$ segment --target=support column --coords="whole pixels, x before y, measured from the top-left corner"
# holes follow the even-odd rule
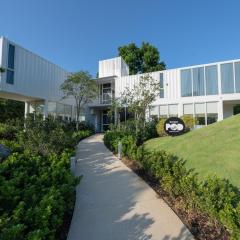
[[[45,120],[48,116],[48,100],[45,100],[44,103],[43,116]]]
[[[224,118],[223,111],[223,102],[221,99],[218,103],[218,121],[224,120],[222,119]]]
[[[29,102],[25,102],[25,109],[24,116],[26,120],[28,113],[29,115],[30,110],[30,106]]]

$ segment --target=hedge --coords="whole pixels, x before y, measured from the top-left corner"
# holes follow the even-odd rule
[[[75,188],[81,179],[71,175],[70,170],[70,158],[74,153],[74,146],[82,139],[92,134],[91,129],[85,129],[77,132],[69,131],[65,131],[66,127],[52,119],[46,119],[44,122],[41,117],[40,118],[28,119],[26,124],[27,128],[25,130],[2,124],[0,124],[0,143],[11,149],[12,153],[7,159],[0,162],[0,240],[43,240],[66,239],[66,232],[61,231],[64,229],[66,216],[70,217],[74,206],[75,196]]]
[[[206,181],[199,181],[196,172],[193,170],[188,170],[185,166],[185,161],[163,151],[148,152],[144,148],[144,146],[136,147],[135,140],[132,136],[124,136],[123,133],[115,133],[110,131],[105,133],[104,138],[105,145],[112,151],[117,152],[117,142],[121,140],[122,143],[123,155],[128,157],[132,160],[137,161],[144,169],[148,174],[156,179],[163,190],[167,192],[171,197],[175,198],[182,199],[181,204],[184,209],[191,212],[199,211],[208,215],[213,222],[217,221],[225,227],[233,240],[240,240],[240,195],[239,190],[235,187],[227,180],[212,176],[208,177]]]

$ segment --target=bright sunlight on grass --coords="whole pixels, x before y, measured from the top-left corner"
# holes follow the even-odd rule
[[[186,166],[189,168],[193,168],[199,173],[199,177],[203,179],[208,175],[216,174],[218,177],[230,179],[231,183],[239,187],[240,187],[240,115],[236,115],[220,122],[208,126],[177,137],[164,137],[152,139],[146,142],[145,147],[150,150],[161,149],[174,154],[186,160]]]

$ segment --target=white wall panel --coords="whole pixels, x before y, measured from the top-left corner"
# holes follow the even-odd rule
[[[2,55],[4,60],[4,66],[7,67],[7,62],[8,44],[10,43],[15,46],[15,57],[14,80],[14,85],[8,84],[7,85],[6,81],[2,81],[3,83],[2,90],[4,91],[22,95],[28,97],[32,97],[38,99],[47,99],[51,101],[62,101],[62,94],[60,90],[60,86],[67,78],[68,72],[64,70],[60,67],[25,49],[11,42],[4,38],[4,46]],[[71,103],[75,103],[71,100],[64,100],[64,102]]]

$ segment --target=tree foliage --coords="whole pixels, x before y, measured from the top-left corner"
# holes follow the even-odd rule
[[[0,73],[6,72],[4,71],[6,70],[2,67],[0,67]]]
[[[0,99],[0,122],[7,122],[10,120],[16,119],[20,119],[23,120],[24,114],[24,103],[22,102],[11,100],[4,99]]]
[[[136,134],[138,138],[143,139],[144,137],[144,132],[146,120],[146,113],[149,108],[150,104],[152,104],[156,99],[159,94],[160,90],[160,87],[158,82],[148,74],[144,74],[146,75],[141,76],[139,82],[135,84],[132,88],[126,87],[121,96],[122,102],[126,103],[128,107],[128,110],[134,114],[134,116],[136,127]]]
[[[96,97],[97,93],[97,88],[96,84],[92,79],[91,75],[86,71],[80,71],[69,75],[69,77],[61,84],[60,88],[64,94],[64,98],[74,98],[76,103],[76,117],[77,129],[78,129],[80,113],[84,105],[89,102]]]
[[[160,62],[160,54],[157,48],[150,44],[146,42],[143,42],[140,48],[135,43],[131,43],[127,45],[122,46],[118,48],[118,53],[125,61],[128,65],[129,66],[130,74],[144,73],[163,70],[167,67],[166,66],[164,62]]]

